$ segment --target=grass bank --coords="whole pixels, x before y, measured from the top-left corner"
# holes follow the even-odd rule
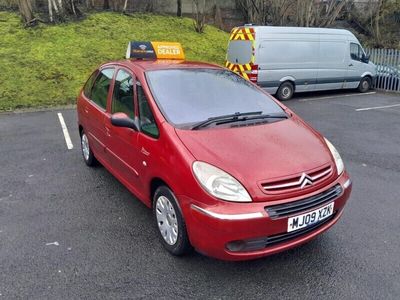
[[[122,58],[126,51],[126,45],[129,40],[140,40],[177,41],[183,44],[187,59],[205,61],[222,64],[225,56],[228,34],[211,26],[207,27],[204,34],[194,32],[191,19],[174,17],[143,14],[136,14],[132,16],[127,16],[116,13],[98,13],[90,15],[82,21],[57,25],[48,25],[40,24],[37,28],[24,29],[16,13],[0,12],[0,111],[14,110],[20,108],[46,107],[74,103],[79,89],[93,69],[103,62],[110,60]]]

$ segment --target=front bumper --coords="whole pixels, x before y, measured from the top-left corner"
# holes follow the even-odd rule
[[[271,203],[265,202],[241,203],[221,202],[219,206],[205,207],[199,202],[180,195],[181,200],[185,203],[183,211],[191,243],[200,253],[223,260],[242,260],[253,259],[277,253],[300,245],[307,242],[328,229],[341,217],[345,204],[351,193],[352,186],[348,174],[344,173],[334,182],[313,194],[318,194],[338,184],[342,186],[342,192],[334,200],[334,212],[331,217],[316,224],[310,228],[287,234],[287,224],[289,216],[299,215],[299,212],[286,217],[270,218],[265,208]],[[253,251],[250,247],[243,251],[239,250],[231,251],[227,245],[235,241],[252,243],[257,245]],[[321,207],[317,206],[301,212],[300,214]],[[310,195],[306,195],[292,201],[299,200]],[[265,242],[260,249],[260,244]]]

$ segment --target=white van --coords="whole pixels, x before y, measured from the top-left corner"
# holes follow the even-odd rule
[[[367,92],[371,87],[376,74],[376,68],[365,53],[356,37],[349,30],[337,29],[290,27],[258,26],[246,25],[242,27],[236,27],[231,32],[226,59],[226,67],[258,85],[281,100],[289,100],[295,92],[301,92],[340,89],[357,88],[361,92]]]

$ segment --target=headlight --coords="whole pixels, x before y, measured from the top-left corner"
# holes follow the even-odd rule
[[[220,199],[228,201],[239,202],[250,202],[252,201],[250,196],[246,190],[237,180],[227,173],[218,168],[203,162],[198,161],[194,162],[192,167],[196,178],[205,190],[212,195]]]
[[[334,158],[338,173],[339,176],[343,171],[344,169],[344,164],[342,159],[339,153],[333,145],[325,138],[326,143],[330,150]]]

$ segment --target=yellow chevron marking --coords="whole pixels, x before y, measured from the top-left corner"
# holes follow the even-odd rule
[[[253,41],[254,39],[254,37],[252,33],[251,33],[249,28],[244,29],[246,30],[247,36],[249,40]]]
[[[245,73],[241,73],[241,76],[247,80],[249,80],[249,78],[247,74]]]

